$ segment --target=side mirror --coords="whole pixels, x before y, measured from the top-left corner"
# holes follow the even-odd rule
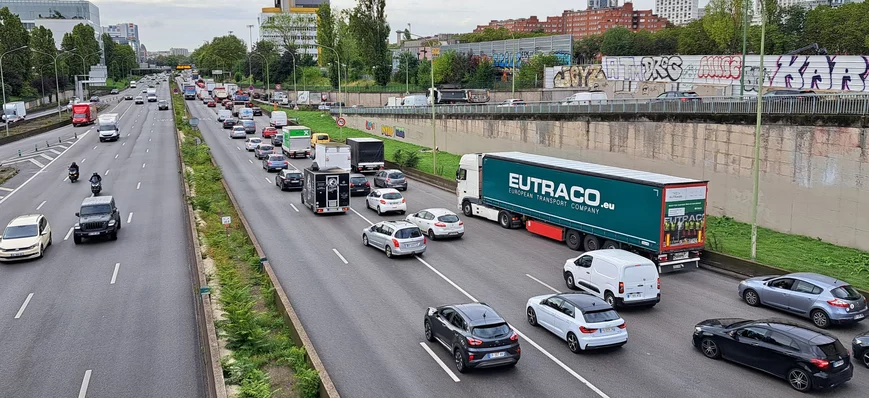
[[[374,232],[375,230],[375,226],[371,226],[369,229],[369,231]]]
[[[76,212],[75,215],[76,217],[80,217],[80,213],[78,212]]]
[[[735,340],[738,340],[738,336],[736,331],[731,331],[727,333],[729,336]]]

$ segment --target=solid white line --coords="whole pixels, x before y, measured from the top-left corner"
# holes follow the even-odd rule
[[[298,207],[297,209],[295,205],[291,203],[292,204],[290,204],[293,209],[297,212],[299,212]]]
[[[116,263],[114,269],[110,284],[115,284],[117,276],[119,269],[120,263]]]
[[[42,173],[44,169],[39,171],[32,176],[19,186],[13,191],[8,195],[0,200],[0,205],[4,202],[16,192]],[[47,164],[46,167],[51,165],[55,161],[61,157],[59,156]],[[74,142],[70,147],[70,148],[76,144],[82,140]],[[81,136],[84,137],[90,130]]]
[[[250,159],[247,160],[252,164],[253,164],[252,160]]]
[[[419,256],[415,255],[414,257],[419,261],[425,265],[443,279],[455,288],[460,292],[473,301],[478,303],[478,300],[472,296],[458,285],[443,274],[428,263]]]
[[[49,160],[49,161],[54,159],[44,154],[38,154],[45,159]]]
[[[146,165],[144,162],[142,168],[145,168],[145,164]]]
[[[70,227],[69,231],[68,232],[65,236],[63,240],[65,241],[68,240],[72,233],[73,233],[74,227]]]
[[[271,180],[268,178],[264,178],[267,183],[267,184],[271,184]]]
[[[141,182],[138,182],[137,185],[136,189],[139,190],[141,185]]]
[[[44,168],[45,166],[39,162],[34,159],[30,158],[32,159],[27,159],[31,162],[41,168]]]
[[[375,224],[372,222],[364,216],[351,207],[350,210],[367,222],[371,225]]]
[[[128,218],[127,223],[130,224],[133,216],[133,212],[130,212]]]
[[[86,158],[83,158],[80,163],[82,163],[86,161]]]
[[[36,209],[36,210],[40,210],[42,206],[47,202],[45,201],[43,201]]]
[[[338,249],[332,248],[333,251],[339,258],[344,264],[348,264],[348,262],[344,257],[344,256],[340,254],[337,250]]]
[[[86,395],[92,370],[86,370],[79,393],[78,398],[86,398]]]
[[[448,375],[454,382],[459,382],[460,380],[435,354],[425,343],[421,342],[419,343],[424,349],[436,362]]]
[[[4,187],[0,187],[0,191],[1,190],[9,192],[13,192],[14,190],[15,189]]]
[[[115,157],[115,159],[117,159],[119,155],[120,154],[116,154]]]
[[[560,293],[560,291],[556,289],[535,277],[529,274],[526,274],[526,276],[539,283],[548,288],[556,293]]]
[[[14,318],[18,319],[21,317],[27,306],[32,297],[33,297],[34,293],[29,293],[24,302],[17,313]]]

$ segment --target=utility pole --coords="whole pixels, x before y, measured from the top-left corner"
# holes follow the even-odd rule
[[[750,0],[742,0],[744,6],[742,18],[743,22],[743,31],[742,54],[740,80],[740,98],[742,98],[744,94],[744,78],[746,69],[745,62],[746,56],[746,52],[748,21],[748,16],[749,6]],[[761,69],[763,66],[761,64]]]
[[[246,26],[249,28],[249,47],[250,47],[249,51],[252,53],[253,52],[252,45],[253,47],[252,36],[252,27],[255,25],[250,24]],[[252,68],[252,57],[249,57],[249,74],[251,81],[251,86],[253,85]]]
[[[759,181],[761,130],[761,122],[763,99],[763,78],[759,78],[757,85],[757,106],[753,172],[753,198],[751,232],[751,259],[756,261],[757,241],[757,219],[759,195]],[[760,76],[764,76],[764,68],[765,20],[764,22],[765,7],[761,3],[761,32],[760,55]]]

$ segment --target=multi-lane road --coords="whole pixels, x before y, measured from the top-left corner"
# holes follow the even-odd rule
[[[704,319],[718,317],[750,318],[783,317],[809,326],[807,321],[767,309],[748,307],[736,295],[738,280],[705,270],[668,274],[662,278],[662,302],[652,309],[621,310],[629,328],[629,343],[622,348],[574,355],[559,338],[526,322],[524,305],[530,296],[567,290],[560,272],[565,259],[578,255],[564,246],[520,230],[503,230],[498,224],[478,219],[465,219],[466,236],[459,240],[430,242],[425,255],[418,258],[388,259],[381,252],[361,245],[361,230],[380,219],[401,219],[399,215],[380,217],[365,208],[363,197],[352,198],[352,211],[344,215],[316,216],[301,204],[298,192],[281,192],[274,184],[274,173],[265,173],[260,162],[216,122],[215,108],[208,108],[198,101],[187,101],[224,176],[237,199],[340,393],[355,397],[501,396],[592,397],[691,397],[738,396],[779,397],[794,394],[786,382],[726,362],[708,360],[690,345],[694,325]],[[465,374],[455,373],[450,356],[441,346],[424,342],[423,316],[427,307],[476,300],[490,304],[521,333],[522,358],[516,368],[483,370]],[[434,207],[456,208],[453,194],[411,181],[406,197],[409,212]],[[854,397],[869,388],[869,370],[858,366],[852,380],[829,395]],[[862,324],[831,330],[845,345],[868,325]],[[290,160],[299,169],[310,166],[310,159]],[[268,122],[268,117],[255,117],[259,132]]]
[[[0,395],[7,397],[195,397],[204,395],[205,387],[195,313],[196,297],[192,289],[188,235],[185,221],[171,111],[158,111],[156,102],[136,106],[133,101],[122,101],[101,112],[119,113],[121,137],[117,142],[99,143],[95,126],[77,127],[69,126],[0,147],[0,161],[21,168],[21,173],[0,187],[0,221],[4,225],[19,214],[44,213],[52,227],[52,243],[42,259],[0,265]],[[121,213],[123,225],[117,241],[73,243],[71,232],[82,199],[91,195],[87,179],[94,171],[103,176],[103,195],[113,195]],[[74,184],[66,180],[68,164],[78,162],[82,179]],[[168,99],[168,83],[158,86],[159,97]],[[45,140],[53,145],[44,149]]]

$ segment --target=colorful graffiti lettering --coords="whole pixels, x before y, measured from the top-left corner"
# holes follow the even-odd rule
[[[366,130],[374,130],[375,123],[371,121],[366,121]]]
[[[395,134],[395,136],[399,138],[405,138],[405,132],[404,128],[400,127],[396,127],[394,128]]]
[[[385,125],[381,126],[381,135],[384,136],[389,137],[393,137],[394,135],[394,130],[392,126],[388,126]]]
[[[606,86],[606,75],[601,65],[575,65],[571,66],[564,66],[554,67],[553,87],[559,88],[582,87],[588,87],[592,89],[600,89]]]
[[[699,70],[697,74],[697,78],[723,78],[735,80],[741,78],[742,64],[742,60],[740,56],[703,56],[700,60]]]
[[[683,62],[680,56],[658,56],[652,57],[648,56],[642,58],[643,75],[646,81],[653,81],[662,80],[677,81],[681,76],[683,70],[682,66]]]

